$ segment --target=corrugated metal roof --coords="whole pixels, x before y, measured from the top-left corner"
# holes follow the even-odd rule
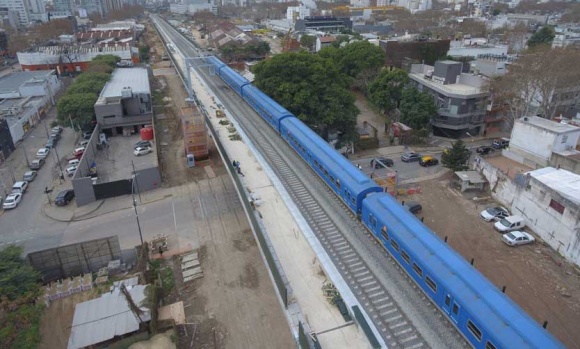
[[[135,314],[131,311],[126,299],[117,288],[111,293],[107,293],[98,298],[77,304],[75,308],[75,312],[68,344],[67,349],[74,349],[81,348],[106,341],[118,336],[137,331],[139,328],[139,321]],[[140,304],[146,299],[145,289],[149,285],[138,285],[134,286],[128,286],[128,290],[133,300],[144,312],[141,319],[146,322],[151,320],[151,314],[149,309]]]
[[[36,82],[45,81],[50,74],[52,74],[52,70],[44,70],[40,71],[33,71],[17,72],[6,75],[0,78],[0,93],[18,92],[20,87],[28,82]]]
[[[528,172],[528,174],[550,188],[558,192],[560,195],[576,204],[580,205],[580,176],[569,171],[561,169],[558,169],[551,167],[544,168]]]
[[[110,81],[107,82],[100,95],[101,98],[114,97],[121,97],[122,88],[130,87],[133,93],[143,93],[150,94],[150,89],[148,77],[148,72],[146,68],[139,68],[123,68],[114,70]]]

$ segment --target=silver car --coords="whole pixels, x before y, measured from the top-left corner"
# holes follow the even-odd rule
[[[23,177],[23,181],[30,182],[32,182],[35,178],[37,175],[37,171],[28,171],[24,173]]]
[[[535,242],[535,238],[533,236],[526,232],[522,231],[514,231],[504,234],[503,233],[502,240],[503,242],[510,246],[516,246],[521,245],[530,244]]]

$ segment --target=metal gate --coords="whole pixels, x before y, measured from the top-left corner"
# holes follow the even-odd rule
[[[93,185],[93,188],[95,195],[96,200],[100,200],[124,195],[131,194],[132,192],[132,179],[125,179],[116,181],[97,184]],[[135,187],[135,191],[137,190]]]

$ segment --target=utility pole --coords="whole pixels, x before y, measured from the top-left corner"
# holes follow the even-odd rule
[[[21,144],[24,154],[27,164],[28,167],[30,167],[30,161],[29,161],[26,149],[23,142],[22,144],[21,142]]]
[[[135,178],[133,178],[132,183],[132,195],[133,205],[137,223],[139,235],[140,235],[141,247],[144,244],[143,239],[142,233],[139,220],[137,208],[137,205],[134,193],[134,182]]]
[[[139,198],[140,204],[142,204],[142,200],[141,198],[140,191],[138,183],[137,176],[133,160],[131,160],[131,162],[133,170],[133,182],[134,180],[137,187],[137,190]]]

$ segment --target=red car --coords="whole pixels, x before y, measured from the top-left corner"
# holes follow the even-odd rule
[[[75,149],[73,153],[73,154],[75,158],[80,159],[80,157],[82,157],[83,152],[84,154],[85,149],[84,147],[80,147]]]

